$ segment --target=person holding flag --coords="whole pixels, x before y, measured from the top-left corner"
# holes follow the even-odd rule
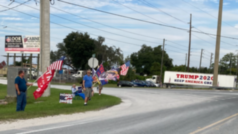
[[[27,86],[31,86],[34,84],[31,84],[27,83],[25,79],[24,80],[24,75],[25,75],[24,71],[19,71],[18,75],[15,79],[15,85],[17,97],[17,105],[16,110],[17,112],[22,111],[26,110],[25,109],[26,103],[27,102],[26,97]]]
[[[96,73],[97,77],[99,81],[98,84],[99,84],[97,88],[99,92],[99,95],[101,95],[101,92],[103,88],[103,84],[104,85],[108,83],[108,80],[106,78],[106,71],[105,73],[104,68],[102,64],[101,64],[97,70]]]
[[[38,87],[36,91],[33,94],[35,99],[36,99],[40,98],[48,87],[50,83],[54,76],[55,71],[58,70],[62,70],[62,68],[63,62],[65,58],[64,56],[62,57],[58,60],[54,62],[48,67],[47,66],[47,71],[40,77],[36,80],[37,82]]]

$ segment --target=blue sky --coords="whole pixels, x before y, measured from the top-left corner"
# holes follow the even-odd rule
[[[55,0],[55,5],[51,5],[51,21],[65,26],[72,27],[71,29],[52,24],[51,25],[51,50],[56,50],[56,44],[62,42],[66,35],[73,31],[79,30],[82,32],[88,32],[92,38],[97,38],[97,34],[106,38],[106,45],[119,47],[123,50],[124,56],[130,55],[130,54],[139,50],[141,45],[144,44],[154,47],[163,43],[163,38],[167,39],[165,48],[170,57],[172,58],[175,65],[185,64],[185,54],[187,53],[188,39],[188,32],[151,24],[136,21],[93,11],[75,6],[69,5]],[[169,25],[189,29],[188,21],[189,22],[190,13],[193,13],[193,31],[198,29],[208,33],[216,34],[219,0],[143,0],[120,0],[64,0],[66,1],[102,10],[145,20]],[[22,5],[14,9],[32,15],[31,17],[17,12],[13,10],[1,11],[7,9],[1,6],[13,7],[27,0],[14,0],[17,1],[9,6],[10,0],[1,0],[0,7],[0,61],[1,61],[6,59],[1,55],[5,55],[4,48],[4,39],[5,35],[39,35],[39,11]],[[191,66],[198,67],[201,49],[204,49],[204,56],[202,66],[207,67],[209,66],[211,52],[214,53],[215,47],[215,38],[203,34],[193,33],[192,42]],[[222,35],[238,38],[238,0],[224,0]],[[220,58],[226,53],[238,51],[238,40],[222,38]],[[39,9],[39,3],[36,5],[34,1],[29,1],[26,5]],[[87,18],[87,19],[108,25],[109,27],[89,21],[82,18]],[[75,15],[68,14],[53,8],[56,7]],[[68,19],[73,21],[70,21],[59,18],[52,15],[57,15]],[[128,32],[121,31],[116,29],[127,30]],[[123,41],[121,42],[113,41],[112,39]],[[140,34],[140,35],[131,34],[130,32]],[[96,29],[108,31],[107,33]],[[88,25],[90,27],[82,26],[84,25]],[[3,28],[3,26],[8,26],[7,28]],[[119,35],[127,36],[126,37],[118,36]],[[92,27],[97,28],[97,29],[90,28]],[[172,15],[172,17],[166,14]],[[114,27],[118,29],[110,28]]]

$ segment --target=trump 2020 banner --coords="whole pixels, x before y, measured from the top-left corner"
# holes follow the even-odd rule
[[[60,98],[59,103],[72,104],[72,100],[73,96],[72,94],[62,94],[64,93],[60,94],[60,96],[59,100]]]

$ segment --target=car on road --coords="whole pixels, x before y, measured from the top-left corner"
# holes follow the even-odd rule
[[[133,83],[129,81],[119,81],[117,85],[119,87],[133,87]]]
[[[138,80],[135,80],[131,82],[135,85],[133,86],[140,87],[146,87],[146,83],[142,81]]]
[[[150,81],[146,81],[146,82],[149,88],[150,87],[156,87],[156,85],[152,82]]]

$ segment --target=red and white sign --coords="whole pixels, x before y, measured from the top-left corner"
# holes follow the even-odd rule
[[[49,83],[50,83],[54,76],[55,70],[49,70],[40,77],[37,82],[38,86],[38,88],[33,94],[35,98],[36,99],[40,97],[41,97],[44,92],[48,87]]]
[[[204,86],[213,86],[213,74],[208,74],[196,73],[178,72],[169,71],[165,71],[164,79],[164,83],[173,84],[187,85]],[[216,86],[223,87],[235,87],[236,83],[236,76],[228,75],[219,75],[218,78],[218,82],[220,84]]]
[[[40,37],[38,36],[24,36],[23,39],[21,35],[16,35],[14,36],[6,36],[5,39],[5,51],[8,53],[40,53]]]

